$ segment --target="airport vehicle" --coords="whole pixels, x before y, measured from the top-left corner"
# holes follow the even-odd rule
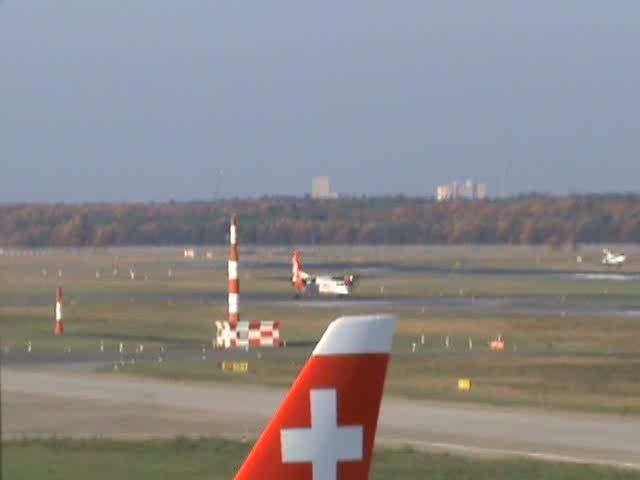
[[[615,253],[605,248],[603,251],[603,255],[602,264],[608,266],[619,266],[623,265],[626,261],[626,256],[622,253]]]
[[[351,274],[343,276],[311,276],[304,271],[300,258],[300,252],[295,250],[292,254],[292,283],[296,291],[296,297],[306,293],[312,293],[333,295],[341,297],[351,295],[355,288],[358,279],[356,275]]]
[[[330,324],[308,361],[235,476],[236,480],[268,479],[273,480],[295,479],[302,480],[366,480],[369,475],[380,407],[396,318],[388,315],[341,316]]]

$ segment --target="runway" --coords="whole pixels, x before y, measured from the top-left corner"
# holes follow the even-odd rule
[[[180,435],[244,437],[253,438],[259,433],[283,397],[285,390],[226,384],[204,385],[127,377],[116,374],[100,375],[87,372],[86,366],[38,368],[30,367],[3,367],[2,374],[3,437],[60,435],[82,437],[148,438]],[[407,445],[426,450],[442,450],[470,455],[499,457],[512,456],[606,465],[640,470],[640,418],[589,414],[551,413],[532,410],[416,401],[385,396],[379,426],[378,443],[385,445]]]
[[[290,292],[276,293],[265,293],[247,292],[242,295],[242,305],[275,305],[293,308],[351,308],[363,310],[386,308],[404,308],[445,312],[466,312],[470,311],[492,313],[554,313],[566,315],[613,316],[640,317],[640,306],[635,303],[626,305],[598,300],[585,299],[580,297],[564,299],[560,297],[511,296],[507,297],[495,296],[465,296],[461,295],[435,296],[400,295],[395,296],[355,294],[341,299],[330,296],[310,296],[295,300]],[[205,293],[175,292],[171,294],[151,292],[132,294],[125,292],[102,293],[98,292],[87,292],[73,297],[74,302],[95,304],[106,303],[144,303],[195,302],[218,305],[226,301],[228,295],[224,292]],[[12,305],[49,305],[51,296],[28,296],[18,299],[12,298]]]
[[[365,263],[355,262],[312,262],[304,261],[306,271],[325,272],[329,271],[338,272],[352,272],[366,276],[375,276],[391,272],[402,273],[450,274],[512,276],[559,276],[588,278],[593,275],[595,280],[599,277],[607,278],[611,273],[620,279],[633,280],[640,280],[640,271],[626,268],[622,270],[618,269],[593,267],[583,269],[549,268],[510,268],[506,267],[454,265],[448,266],[440,265],[395,263],[389,262],[369,262]],[[278,271],[286,271],[290,266],[290,262],[255,262],[245,261],[244,266],[252,268],[272,269]],[[227,265],[220,261],[217,268],[222,268]]]
[[[355,295],[344,299],[313,297],[300,300],[280,300],[272,299],[270,303],[295,308],[354,308],[365,309],[388,308],[411,308],[423,311],[454,312],[468,311],[492,313],[554,313],[565,315],[612,316],[640,317],[640,308],[636,305],[618,305],[582,299],[558,299],[527,297],[480,297],[458,296],[426,296],[368,297]]]

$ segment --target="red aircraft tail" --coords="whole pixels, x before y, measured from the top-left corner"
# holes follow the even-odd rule
[[[340,317],[330,325],[288,393],[236,475],[235,480],[269,479],[274,480],[294,479],[301,480],[366,480],[369,474],[380,406],[396,317],[387,315]]]
[[[296,289],[303,289],[306,285],[306,280],[308,276],[304,271],[302,264],[300,260],[300,254],[298,250],[293,251],[291,260],[292,264],[292,282]]]

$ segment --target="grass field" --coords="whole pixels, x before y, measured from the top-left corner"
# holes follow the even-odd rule
[[[385,296],[412,295],[517,296],[563,298],[593,298],[600,300],[636,302],[640,306],[640,281],[618,282],[605,279],[585,281],[561,275],[550,276],[528,275],[469,275],[464,273],[465,268],[504,269],[519,271],[597,271],[604,274],[633,272],[633,264],[612,270],[599,265],[599,248],[589,247],[589,260],[577,265],[574,253],[538,247],[467,247],[316,247],[303,250],[303,256],[316,263],[333,263],[345,265],[337,269],[316,268],[311,272],[316,274],[358,272],[363,278],[358,290],[359,295],[380,295],[381,286]],[[35,255],[0,256],[1,304],[50,298],[56,285],[63,284],[70,290],[71,299],[81,301],[84,296],[96,302],[113,300],[114,296],[139,299],[150,295],[165,300],[187,294],[190,299],[205,298],[213,292],[222,292],[226,287],[226,248],[218,247],[201,250],[211,250],[214,259],[183,260],[179,247],[149,248],[54,250]],[[290,274],[289,249],[264,247],[241,251],[240,276],[244,293],[292,293],[289,283]],[[426,267],[436,268],[435,272],[394,271],[386,269],[370,269],[368,265]],[[129,280],[130,267],[136,272],[136,281]],[[268,263],[272,268],[260,267]]]
[[[91,478],[95,480],[119,479],[152,480],[179,478],[185,480],[206,478],[212,480],[231,479],[250,448],[248,444],[225,440],[195,440],[185,439],[132,442],[101,440],[53,440],[8,442],[3,445],[3,478],[14,480],[30,480],[40,478],[52,480],[70,480]],[[418,452],[407,448],[394,450],[381,449],[375,454],[371,479],[420,480],[426,479],[521,480],[628,480],[640,478],[640,474],[636,472],[575,465],[547,463],[521,460],[475,460],[443,454],[433,454]]]
[[[533,309],[530,313],[468,309],[452,311],[423,309],[418,305],[398,307],[382,306],[375,310],[397,313],[399,321],[386,391],[409,397],[640,414],[640,317],[618,315],[582,315]],[[226,247],[211,248],[214,260],[187,261],[181,258],[182,250],[177,247],[55,251],[49,254],[0,256],[0,340],[5,351],[25,350],[30,340],[34,351],[96,351],[101,341],[107,350],[115,351],[121,341],[129,352],[142,343],[147,351],[209,345],[214,334],[214,321],[226,317]],[[567,276],[474,274],[455,271],[466,266],[517,269],[539,269],[598,268],[599,248],[586,249],[587,264],[575,264],[575,254],[571,251],[515,247],[404,247],[400,248],[330,247],[303,250],[310,262],[348,262],[355,268],[372,263],[448,266],[450,270],[427,273],[384,270],[363,276],[359,295],[376,297],[384,286],[384,296],[462,297],[473,302],[473,298],[528,298],[532,303],[549,301],[598,306],[640,308],[640,280],[578,280]],[[286,302],[242,304],[243,319],[282,320],[284,338],[291,343],[304,342],[309,348],[249,354],[250,373],[242,376],[221,373],[209,362],[137,363],[120,371],[180,380],[245,382],[287,386],[303,364],[311,347],[332,319],[344,314],[373,311],[352,305],[311,308],[304,302],[290,302],[288,249],[243,249],[241,259],[252,267],[241,267],[242,295],[279,294]],[[65,287],[65,337],[53,337],[53,291],[59,283]],[[487,343],[499,333],[507,342],[507,353],[488,352]],[[471,377],[474,386],[471,392],[457,392],[456,385],[459,377]],[[127,278],[130,265],[136,270],[136,281]],[[266,265],[283,261],[283,269]]]

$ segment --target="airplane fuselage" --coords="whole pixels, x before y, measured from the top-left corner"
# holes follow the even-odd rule
[[[616,254],[606,249],[603,252],[604,256],[602,260],[602,264],[606,266],[620,266],[624,264],[627,260],[626,255],[622,254]]]
[[[350,295],[353,291],[354,284],[353,281],[349,282],[348,278],[325,276],[318,276],[320,277],[315,277],[313,283],[309,284],[308,287],[320,294],[324,294],[345,296]]]

